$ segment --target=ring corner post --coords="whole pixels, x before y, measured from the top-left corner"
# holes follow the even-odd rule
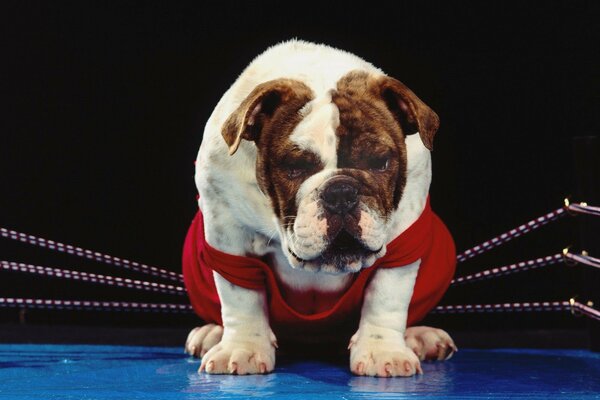
[[[589,136],[580,136],[572,138],[574,163],[573,165],[574,179],[577,201],[584,201],[593,206],[600,204],[600,137],[591,135]],[[591,256],[600,257],[600,222],[599,218],[580,216],[578,220],[580,249],[588,251]],[[586,268],[582,273],[582,290],[580,301],[585,302],[592,301],[595,308],[600,308],[600,271],[592,268]],[[588,326],[590,341],[590,349],[596,352],[600,352],[600,321],[589,319]]]

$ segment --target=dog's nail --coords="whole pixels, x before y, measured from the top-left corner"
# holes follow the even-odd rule
[[[405,372],[410,373],[413,371],[413,368],[409,361],[405,361],[404,364],[404,368]]]
[[[422,365],[418,364],[416,370],[417,374],[422,375],[423,375],[423,371],[421,366]]]
[[[262,372],[262,374],[266,373],[266,364],[264,363],[260,363],[259,368],[261,374]]]
[[[214,361],[210,361],[206,366],[205,370],[210,373],[211,372],[214,370]]]
[[[229,372],[233,374],[234,373],[238,372],[238,364],[236,362],[232,362],[229,368]]]
[[[421,359],[422,355],[422,349],[415,348],[411,348],[411,349],[417,357],[417,358]]]
[[[448,350],[446,345],[441,343],[439,343],[436,345],[438,352],[438,360],[443,360],[446,358]]]
[[[273,341],[272,342],[273,348],[274,346],[277,350],[278,348],[278,342],[275,340]]]
[[[440,350],[438,360],[446,360],[450,358],[453,355],[454,351],[454,346],[452,345],[443,344],[437,348]]]
[[[364,368],[365,367],[363,362],[359,362],[357,366],[357,373],[361,375],[365,373]]]
[[[458,350],[454,344],[452,342],[448,348],[445,355],[444,360],[449,360]]]
[[[384,369],[386,373],[387,376],[390,377],[392,376],[392,365],[390,363],[386,363]]]

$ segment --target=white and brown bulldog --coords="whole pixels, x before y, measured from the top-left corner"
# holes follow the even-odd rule
[[[334,336],[350,339],[350,368],[355,374],[377,376],[409,376],[421,372],[420,359],[448,359],[456,349],[451,337],[440,329],[407,326],[420,320],[435,304],[446,290],[454,271],[454,246],[446,229],[429,208],[428,193],[431,177],[430,152],[439,117],[403,84],[357,56],[329,47],[295,40],[273,46],[255,59],[222,97],[207,123],[196,164],[199,212],[189,232],[184,250],[184,279],[194,309],[208,324],[190,331],[185,351],[202,359],[200,370],[215,374],[250,374],[271,372],[275,365],[276,336]]]

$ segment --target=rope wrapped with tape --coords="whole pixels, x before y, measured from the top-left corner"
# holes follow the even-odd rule
[[[112,256],[98,252],[58,242],[0,227],[0,236],[32,245],[85,258],[103,263],[120,267],[153,276],[173,281],[179,283],[183,283],[183,275],[161,268],[140,263]]]
[[[508,242],[513,239],[535,230],[547,224],[567,215],[573,215],[584,214],[596,216],[600,216],[600,207],[590,206],[584,202],[571,204],[568,199],[564,199],[565,204],[564,206],[523,224],[517,227],[464,251],[457,256],[457,262],[460,263]]]

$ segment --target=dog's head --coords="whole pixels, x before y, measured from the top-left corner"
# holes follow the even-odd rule
[[[353,71],[339,80],[335,89],[316,98],[311,88],[299,80],[279,79],[266,82],[256,87],[223,124],[222,134],[233,156],[242,140],[254,141],[257,150],[256,175],[260,190],[269,198],[278,223],[283,251],[294,268],[333,273],[355,272],[370,265],[385,253],[390,221],[402,198],[407,179],[407,156],[406,137],[418,132],[425,147],[431,151],[433,138],[439,123],[437,115],[401,82],[386,76]]]

